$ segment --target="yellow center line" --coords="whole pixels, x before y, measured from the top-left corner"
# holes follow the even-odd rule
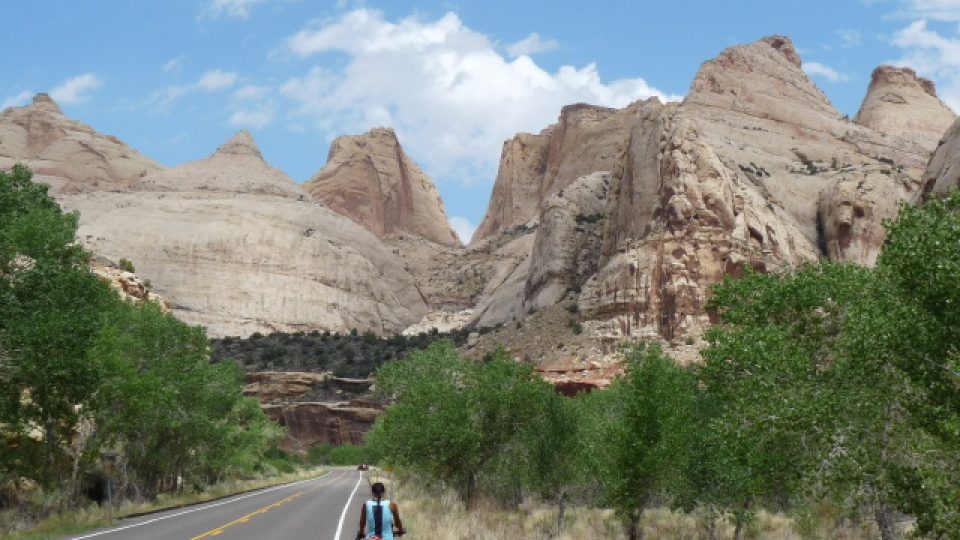
[[[313,488],[306,490],[297,492],[285,498],[260,508],[248,514],[196,536],[193,537],[189,540],[199,540],[219,535],[223,533],[228,528],[238,524],[246,523],[258,515],[264,514],[273,509],[278,508],[296,499],[305,494],[315,490],[325,484],[342,478],[345,472],[341,472],[339,476],[332,478],[328,478],[324,481],[318,482]]]

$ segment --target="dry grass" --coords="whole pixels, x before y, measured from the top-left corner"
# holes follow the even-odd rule
[[[602,540],[626,538],[621,521],[610,510],[579,507],[568,509],[560,534],[556,535],[557,509],[546,504],[527,502],[514,511],[502,509],[491,503],[482,501],[469,513],[454,493],[431,493],[409,482],[400,484],[378,476],[377,480],[392,484],[387,493],[400,504],[404,524],[414,538],[429,538],[433,540],[509,540],[521,539]],[[828,509],[817,509],[818,516],[802,522],[783,514],[761,511],[754,522],[745,529],[745,538],[772,540],[800,540],[806,538],[856,540],[872,540],[880,537],[872,521],[857,523],[836,519]],[[734,525],[728,520],[712,520],[708,512],[679,513],[662,508],[645,511],[642,523],[645,538],[689,540],[734,538]],[[716,536],[711,536],[709,529],[712,522]]]
[[[137,503],[127,502],[112,510],[113,520],[134,515],[155,512],[177,507],[201,503],[253,490],[315,477],[323,473],[323,469],[309,469],[283,475],[243,480],[233,480],[214,485],[202,492],[196,493],[168,494],[161,495],[156,501]],[[11,540],[39,540],[59,536],[73,534],[110,525],[110,518],[107,508],[94,504],[85,507],[52,516],[26,528],[18,520],[18,516],[12,511],[0,513],[0,538]],[[20,528],[23,530],[6,533],[2,531]]]

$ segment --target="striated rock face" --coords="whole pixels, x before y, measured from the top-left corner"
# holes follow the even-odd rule
[[[488,327],[548,307],[577,292],[580,320],[587,333],[604,342],[638,337],[674,341],[683,336],[698,336],[710,319],[704,308],[712,286],[727,274],[740,275],[749,267],[763,272],[792,267],[823,257],[872,265],[884,239],[882,220],[896,216],[899,201],[916,201],[922,193],[920,177],[929,155],[928,138],[891,136],[877,127],[908,124],[913,115],[928,119],[917,123],[930,133],[943,117],[929,112],[939,101],[922,82],[914,82],[926,97],[911,96],[895,113],[867,105],[859,124],[845,119],[801,69],[801,61],[788,37],[772,36],[750,44],[732,47],[702,65],[684,102],[664,105],[653,99],[618,110],[566,108],[559,123],[543,133],[551,138],[542,179],[534,166],[524,180],[508,151],[500,171],[509,170],[510,192],[518,192],[517,184],[540,187],[536,239],[526,260],[519,255],[510,273],[490,282],[476,311]],[[569,196],[582,187],[562,171],[585,175],[609,170],[608,188],[603,197],[575,197],[604,217],[599,231],[571,226],[572,203],[550,194]],[[897,73],[880,68],[870,94],[897,86]],[[487,215],[492,235],[509,221],[493,202]],[[580,144],[564,145],[559,135],[590,131]],[[940,169],[950,169],[953,158],[944,150]],[[524,302],[516,302],[519,282],[524,282]],[[592,258],[596,267],[586,269],[581,261]],[[494,198],[506,190],[496,187]]]
[[[34,173],[34,178],[51,186],[51,194],[95,190],[114,190],[127,188],[145,174],[162,169],[161,165],[140,154],[115,137],[101,134],[84,124],[64,116],[57,104],[46,94],[38,94],[29,106],[5,109],[0,115],[0,169],[7,170],[17,163],[26,164]]]
[[[857,123],[893,137],[901,137],[920,145],[929,151],[933,151],[941,137],[957,116],[937,96],[933,82],[920,77],[911,68],[888,66],[878,66],[873,72],[870,86],[855,120]]]
[[[272,419],[287,429],[286,438],[278,445],[287,452],[304,453],[312,447],[324,444],[330,444],[336,446],[347,444],[361,445],[365,434],[371,427],[382,411],[378,409],[346,403],[300,402],[287,405],[268,405],[263,407],[264,412]]]
[[[519,134],[504,143],[497,177],[485,217],[474,234],[472,242],[477,242],[513,227],[538,219],[543,179],[546,173],[548,153],[554,128],[552,125],[537,135],[525,133]]]
[[[923,176],[922,183],[924,193],[928,195],[932,193],[943,194],[960,187],[960,120],[956,120],[943,136],[941,143],[935,151]]]
[[[528,312],[556,304],[570,292],[579,290],[586,280],[598,270],[611,176],[609,172],[599,171],[582,177],[545,201],[531,254],[531,261],[524,292],[524,311]]]
[[[147,301],[155,303],[165,311],[169,311],[169,305],[163,297],[151,291],[149,284],[134,273],[122,269],[112,262],[101,258],[91,261],[91,270],[102,280],[109,284],[112,289],[123,298],[134,302]]]
[[[790,39],[784,36],[770,36],[750,44],[734,46],[724,50],[715,58],[704,63],[695,77],[684,103],[713,107],[731,112],[742,113],[759,118],[778,121],[796,127],[830,131],[839,127],[837,123],[841,116],[831,104],[826,96],[801,70],[801,60]]]
[[[309,195],[283,172],[268,165],[264,160],[250,133],[246,130],[241,130],[223,144],[207,159],[182,165],[159,173],[146,176],[135,183],[133,189],[137,191],[152,192],[184,192],[188,191],[209,192],[222,192],[267,195],[305,200],[309,199]]]
[[[637,117],[644,108],[660,102],[653,98],[619,110],[584,104],[569,105],[562,109],[558,123],[547,128],[538,135],[521,134],[505,143],[496,182],[486,215],[474,235],[473,243],[539,218],[544,201],[581,177],[596,171],[615,171],[622,163],[630,131]]]
[[[304,453],[310,448],[322,444],[341,445],[346,443],[361,444],[365,433],[371,428],[376,418],[382,413],[382,409],[369,399],[371,380],[337,378],[328,373],[282,372],[253,372],[247,374],[244,395],[257,398],[266,414],[288,430],[280,447],[289,452]]]
[[[358,136],[344,136],[338,138],[331,144],[327,164],[303,186],[314,198],[339,213],[362,225],[381,238],[401,233],[415,234],[437,243],[454,246],[461,244],[449,224],[442,201],[431,179],[404,153],[393,129],[378,128]]]
[[[91,250],[110,259],[129,258],[171,304],[172,312],[184,321],[205,326],[211,336],[248,335],[254,332],[309,330],[397,332],[420,319],[428,310],[412,278],[376,237],[358,225],[315,202],[285,174],[265,163],[248,133],[242,131],[206,159],[146,175],[125,192],[84,192],[60,196],[63,207],[82,213],[78,236]]]
[[[633,335],[670,340],[688,334],[698,334],[709,321],[704,308],[710,285],[721,280],[724,274],[740,275],[747,266],[765,272],[815,259],[818,253],[793,224],[785,211],[771,204],[747,179],[728,169],[714,148],[705,142],[695,122],[677,113],[666,118],[658,155],[659,172],[655,178],[660,188],[648,214],[653,216],[648,233],[638,240],[620,243],[611,259],[586,285],[580,297],[580,307],[595,332],[611,336]],[[620,216],[633,209],[629,201],[617,198],[610,213]],[[638,183],[650,180],[642,174],[626,181]],[[650,189],[641,185],[630,189],[635,192]]]

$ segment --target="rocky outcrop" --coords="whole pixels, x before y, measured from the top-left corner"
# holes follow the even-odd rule
[[[511,321],[522,319],[524,315],[523,305],[527,281],[531,265],[530,260],[535,238],[528,228],[520,231],[504,233],[505,239],[493,239],[486,241],[490,259],[493,262],[491,276],[479,296],[470,324],[482,327],[492,327]]]
[[[900,137],[920,145],[929,151],[933,151],[941,137],[957,116],[937,96],[933,82],[917,76],[911,68],[888,66],[878,66],[873,72],[870,86],[857,115],[855,121],[860,124],[892,137]]]
[[[362,135],[338,137],[331,145],[326,165],[303,186],[317,200],[365,227],[381,238],[402,233],[414,234],[440,244],[456,246],[461,244],[449,224],[442,201],[432,181],[402,149],[394,131],[388,128],[376,128]]]
[[[710,320],[705,308],[711,286],[728,274],[740,275],[748,268],[764,271],[793,267],[821,256],[872,265],[884,239],[883,220],[895,216],[900,201],[915,201],[921,194],[920,174],[930,154],[925,137],[892,136],[877,129],[881,126],[908,126],[912,114],[926,119],[917,124],[930,133],[944,116],[929,112],[939,101],[928,87],[923,98],[912,95],[896,114],[870,106],[878,92],[897,86],[893,72],[879,69],[859,124],[844,118],[802,70],[802,62],[788,37],[772,36],[750,44],[732,47],[702,65],[683,103],[666,105],[652,99],[618,110],[566,108],[559,123],[546,132],[550,138],[543,178],[528,179],[528,185],[540,185],[538,225],[530,256],[498,282],[492,279],[482,298],[500,306],[496,311],[482,304],[476,309],[490,326],[546,307],[579,290],[577,301],[585,331],[600,340],[647,338],[675,342],[679,337],[699,335]],[[569,225],[569,220],[550,192],[567,194],[572,182],[562,172],[575,170],[582,174],[610,171],[609,190],[604,199],[602,231],[594,268],[586,269],[568,253],[596,250],[596,232],[590,231],[586,245],[577,245],[583,235]],[[525,303],[517,308],[515,285],[526,271]],[[504,226],[506,213],[487,212],[492,231]],[[561,141],[580,131],[590,135],[569,146]],[[509,162],[500,169],[518,170]]]
[[[240,132],[206,159],[146,175],[125,192],[83,192],[59,197],[64,207],[81,213],[78,237],[93,251],[115,261],[124,256],[134,262],[142,275],[149,276],[155,290],[169,301],[174,314],[186,322],[204,325],[211,336],[248,335],[254,332],[310,330],[396,332],[419,320],[428,309],[413,280],[377,238],[358,225],[315,202],[285,174],[265,163],[248,133]]]
[[[780,122],[793,127],[832,132],[839,129],[841,116],[825,95],[801,69],[801,60],[791,40],[784,36],[770,36],[753,43],[730,47],[702,65],[694,79],[684,103],[716,108],[727,112],[742,113],[753,117]]]
[[[568,294],[578,292],[587,279],[598,270],[607,208],[607,199],[612,173],[600,171],[582,177],[545,201],[531,253],[530,266],[524,289],[524,311],[528,312],[556,304]]]
[[[286,428],[286,436],[279,446],[289,452],[304,453],[312,447],[322,444],[340,445],[348,443],[361,444],[365,433],[371,428],[376,418],[382,413],[382,409],[370,399],[371,380],[337,378],[328,373],[284,372],[253,372],[247,374],[244,395],[257,398],[267,416]]]
[[[241,130],[223,144],[207,159],[186,164],[154,174],[147,175],[133,185],[133,190],[148,192],[201,192],[267,195],[304,200],[309,199],[309,195],[283,172],[266,163],[248,130]]]
[[[91,270],[103,281],[109,284],[112,289],[123,298],[133,302],[149,301],[159,306],[165,311],[169,311],[169,305],[163,297],[151,291],[151,284],[133,272],[120,268],[117,264],[102,258],[95,258],[91,263]]]
[[[410,326],[401,332],[402,335],[409,336],[415,336],[420,334],[433,332],[446,333],[457,331],[467,326],[473,314],[473,309],[466,309],[454,312],[442,311],[434,311],[427,314],[417,323]]]
[[[933,155],[923,175],[922,182],[924,194],[928,195],[932,193],[942,195],[960,187],[960,119],[957,119],[943,136],[942,140]]]
[[[521,134],[505,143],[497,178],[487,212],[472,241],[476,242],[539,218],[545,200],[583,176],[596,171],[615,171],[622,163],[630,131],[640,110],[653,100],[638,102],[620,110],[584,104],[569,105],[562,109],[557,123],[545,129],[538,135]]]
[[[128,188],[141,177],[148,173],[160,170],[162,166],[137,152],[115,137],[98,133],[89,126],[66,117],[52,98],[45,94],[37,94],[29,106],[5,109],[0,115],[0,169],[7,170],[17,163],[23,163],[33,171],[35,179],[50,185],[52,194],[97,190],[116,190]]]
[[[660,188],[651,213],[654,218],[643,238],[618,245],[616,253],[586,285],[580,297],[580,308],[596,333],[614,336],[632,335],[670,340],[683,335],[700,333],[709,321],[705,306],[711,284],[719,282],[725,274],[741,274],[747,266],[762,271],[796,265],[816,258],[817,252],[792,223],[786,212],[774,205],[739,172],[729,170],[713,147],[706,143],[693,120],[678,113],[667,121],[658,156],[659,172],[653,180],[639,174],[631,182],[656,181]],[[612,203],[617,214],[622,215],[625,210],[616,208],[629,202],[620,200]],[[650,188],[639,186],[635,192]]]
[[[884,242],[886,232],[882,222],[897,217],[901,200],[915,202],[920,192],[920,184],[916,176],[892,169],[883,169],[882,172],[872,172],[856,178],[842,177],[820,193],[820,217],[825,255],[833,260],[849,261],[870,266],[874,265]]]
[[[516,226],[522,225],[539,218],[542,184],[546,173],[548,154],[554,127],[550,126],[538,134],[521,133],[504,143],[497,176],[486,214],[473,236],[472,242],[477,242]]]
[[[302,454],[312,447],[324,444],[337,446],[345,444],[361,445],[365,434],[373,425],[376,419],[383,412],[378,409],[349,403],[300,402],[287,405],[268,405],[262,408],[268,416],[286,429],[286,436],[279,446],[285,451]]]

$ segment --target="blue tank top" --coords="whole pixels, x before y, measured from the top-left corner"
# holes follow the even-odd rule
[[[383,499],[379,503],[382,509],[382,527],[381,538],[384,540],[394,540],[393,529],[393,517],[389,500]],[[378,504],[376,500],[369,500],[365,503],[366,511],[366,521],[367,527],[366,538],[371,538],[375,533],[375,508]]]

